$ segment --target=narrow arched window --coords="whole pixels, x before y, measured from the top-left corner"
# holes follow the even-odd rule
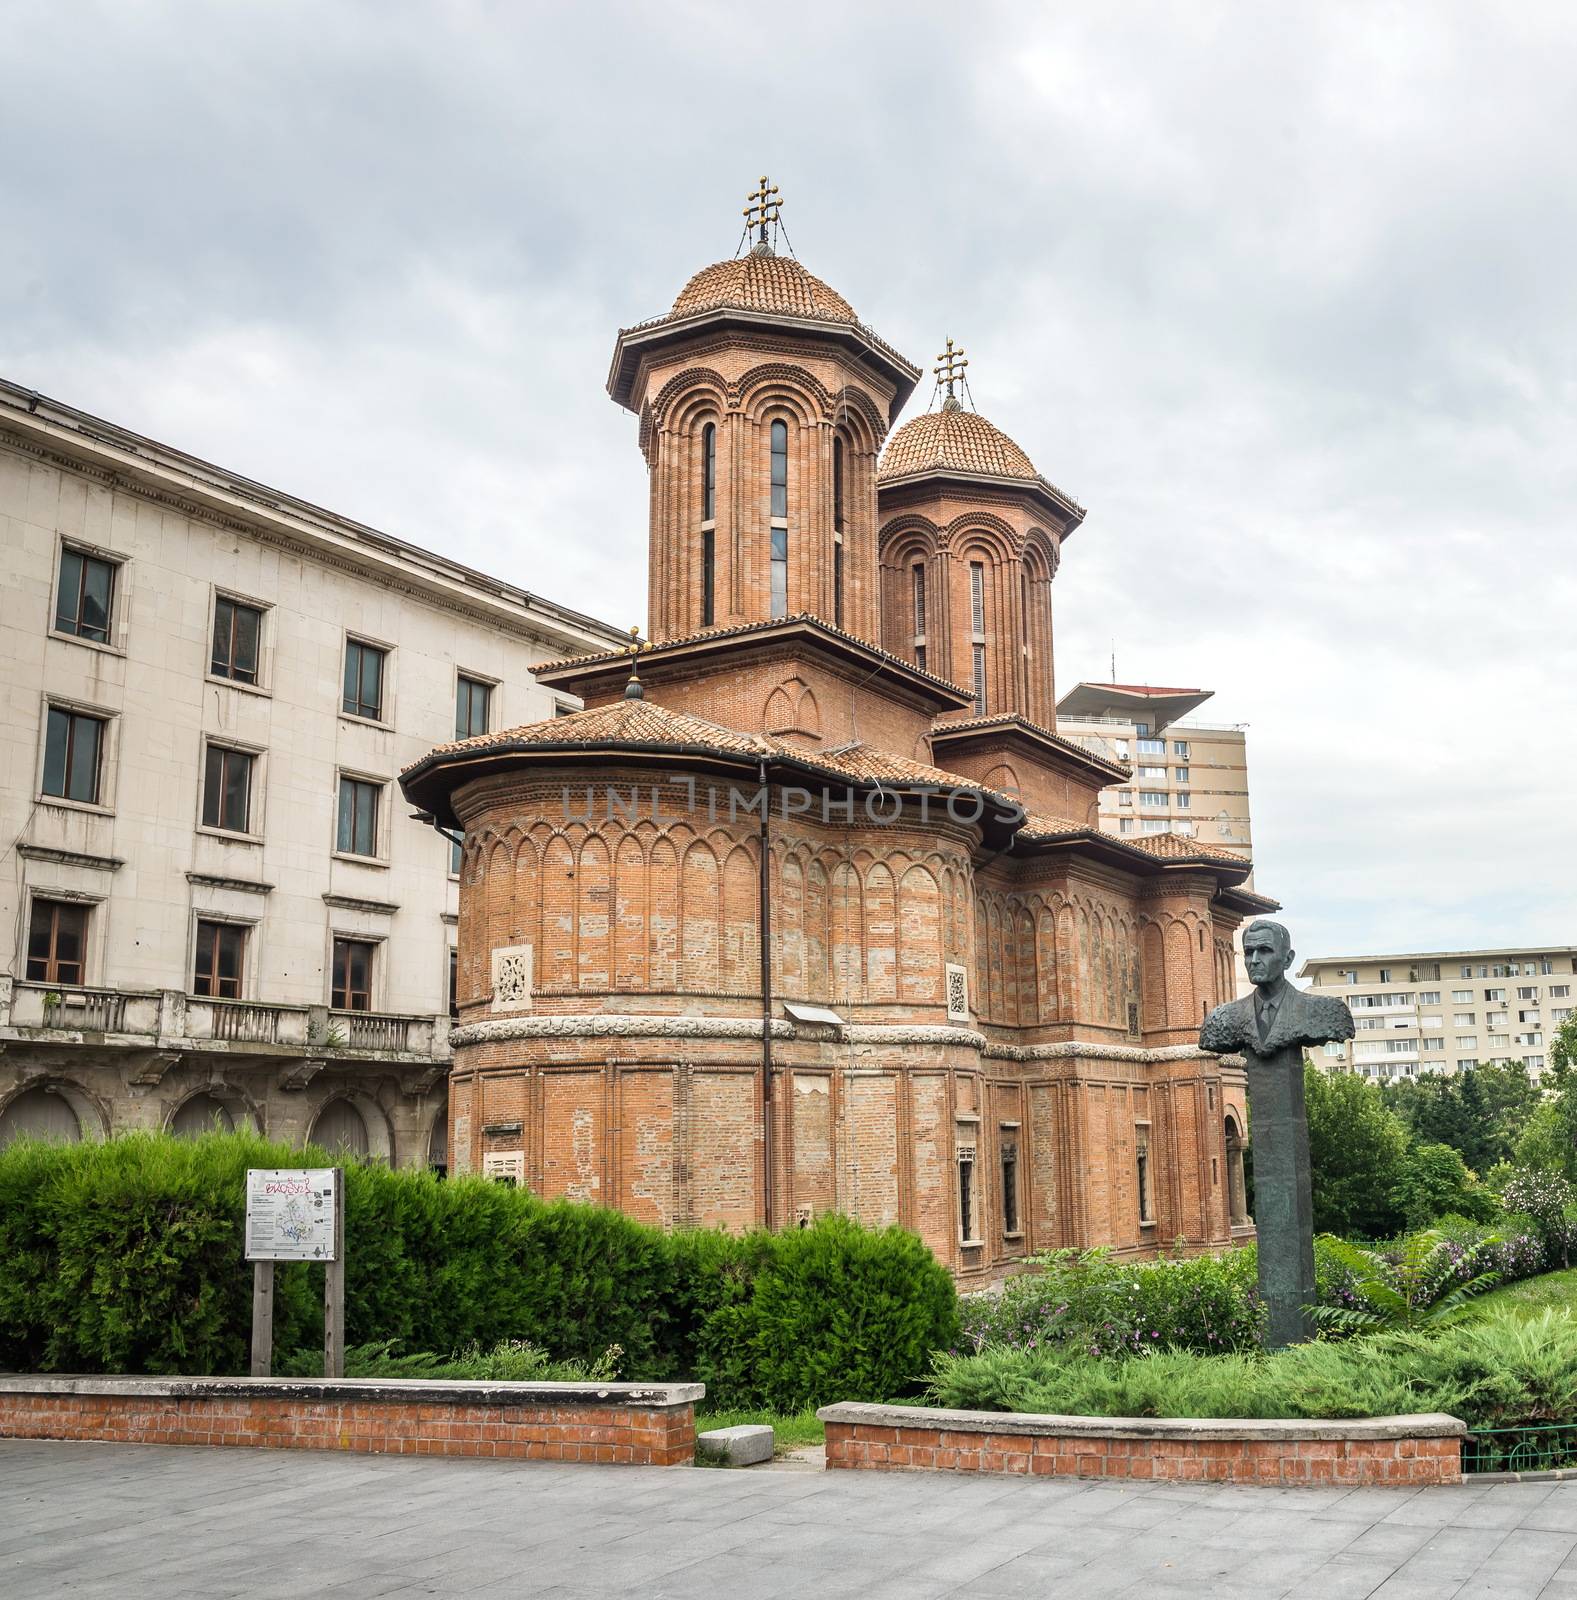
[[[911,570],[912,604],[912,644],[916,665],[925,671],[927,664],[925,570],[923,564],[916,562]]]
[[[843,538],[844,516],[844,444],[841,437],[835,436],[833,442],[833,508],[834,550],[833,554],[834,624],[841,628],[843,624],[843,581],[844,559]]]
[[[974,710],[975,716],[984,716],[987,709],[986,672],[985,602],[984,563],[975,562],[970,564],[970,584]]]
[[[716,425],[709,422],[703,427],[701,441],[702,515],[701,538],[701,626],[711,626],[714,621],[715,601],[715,533]]]
[[[789,538],[787,506],[788,466],[788,426],[784,420],[774,420],[771,425],[770,486],[771,559],[770,566],[770,614],[774,619],[788,615],[788,546]]]

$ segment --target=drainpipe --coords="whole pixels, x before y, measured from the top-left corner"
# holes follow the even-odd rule
[[[769,1231],[774,1225],[773,1180],[774,1176],[772,1110],[772,1015],[771,938],[769,828],[768,824],[770,800],[766,759],[761,757],[758,771],[762,800],[759,833],[759,851],[760,855],[758,923],[762,1017],[762,1076],[764,1223]]]

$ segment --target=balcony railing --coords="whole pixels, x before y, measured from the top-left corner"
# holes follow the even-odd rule
[[[363,1012],[335,1012],[333,1023],[345,1031],[347,1047],[358,1050],[405,1052],[408,1048],[413,1018]]]
[[[217,1046],[237,1050],[242,1056],[308,1059],[348,1051],[442,1060],[448,1058],[448,1016],[336,1011],[320,1006],[220,999],[174,991],[156,992],[60,986],[0,979],[0,1049],[7,1038],[81,1034],[119,1035],[144,1047]]]
[[[75,1031],[112,1033],[123,1031],[127,1007],[127,996],[111,990],[65,990],[50,991],[58,1000],[52,1005],[46,995],[43,1010],[43,1025],[47,1028]]]

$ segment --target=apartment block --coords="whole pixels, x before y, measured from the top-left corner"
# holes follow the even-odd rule
[[[579,704],[537,683],[529,664],[609,647],[619,632],[516,587],[2,381],[0,385],[0,764],[0,923],[13,932],[0,964],[0,1145],[24,1130],[69,1139],[139,1128],[191,1131],[242,1124],[404,1164],[444,1160],[458,910],[457,847],[412,816],[394,781],[401,767],[445,741],[554,716]]]
[[[1122,837],[1174,833],[1251,858],[1252,843],[1244,726],[1207,723],[1193,719],[1193,713],[1213,696],[1211,690],[1082,682],[1057,702],[1057,731],[1102,756],[1133,767],[1133,780],[1104,789],[1100,794],[1099,824],[1103,831]]]
[[[1523,1061],[1535,1076],[1546,1066],[1548,1036],[1571,1015],[1577,974],[1577,947],[1542,947],[1405,954],[1325,957],[1305,961],[1298,974],[1319,990],[1347,1001],[1357,1028],[1353,1041],[1327,1043],[1318,1059],[1331,1070],[1353,1070],[1376,1081]]]

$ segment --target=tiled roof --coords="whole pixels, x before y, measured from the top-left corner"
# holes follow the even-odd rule
[[[1230,850],[1203,844],[1195,838],[1168,832],[1126,838],[1121,842],[1141,849],[1157,857],[1173,859],[1190,859],[1205,858],[1235,863],[1245,867],[1249,864],[1247,858]]]
[[[442,765],[447,757],[533,747],[635,746],[679,748],[789,761],[850,783],[928,787],[940,791],[978,792],[995,799],[1008,811],[1014,805],[1004,794],[973,779],[863,744],[826,751],[808,750],[766,734],[748,734],[641,699],[628,700],[441,745],[403,771],[402,778]],[[1038,813],[1027,813],[1015,837],[1026,842],[1081,835],[1098,836],[1103,843],[1157,859],[1202,859],[1247,868],[1244,857],[1171,834],[1124,838],[1099,833],[1085,823]]]
[[[846,642],[907,672],[966,697],[973,692],[924,670],[869,641],[834,626],[814,612],[800,612],[780,618],[702,629],[642,647],[641,660],[665,650],[710,640],[732,638],[798,624],[810,624],[820,631]],[[628,650],[611,650],[541,663],[530,668],[534,676],[551,678],[565,669],[629,660]]]
[[[975,780],[863,744],[827,751],[807,749],[767,734],[749,734],[642,699],[625,700],[515,728],[495,731],[440,745],[412,767],[423,766],[435,758],[484,752],[495,747],[610,745],[641,745],[700,748],[726,753],[785,758],[856,783],[920,784],[997,794]]]
[[[885,447],[878,468],[878,482],[927,471],[946,470],[1032,480],[1039,476],[1029,458],[1009,437],[978,413],[961,408],[945,408],[913,417],[896,431]]]
[[[826,284],[812,275],[794,257],[752,252],[705,267],[690,279],[674,302],[672,316],[681,317],[719,308],[729,308],[778,313],[817,320],[858,323],[853,307]]]
[[[1125,779],[1132,776],[1132,769],[1128,765],[1103,756],[1075,740],[1059,734],[1015,713],[1011,712],[941,723],[933,729],[933,737],[960,732],[987,731],[999,727],[1005,730],[1021,728],[1089,762],[1098,764]]]
[[[1192,695],[1202,693],[1199,689],[1191,688],[1159,687],[1112,683],[1091,683],[1080,687],[1106,689],[1125,694],[1152,697],[1167,697]]]

